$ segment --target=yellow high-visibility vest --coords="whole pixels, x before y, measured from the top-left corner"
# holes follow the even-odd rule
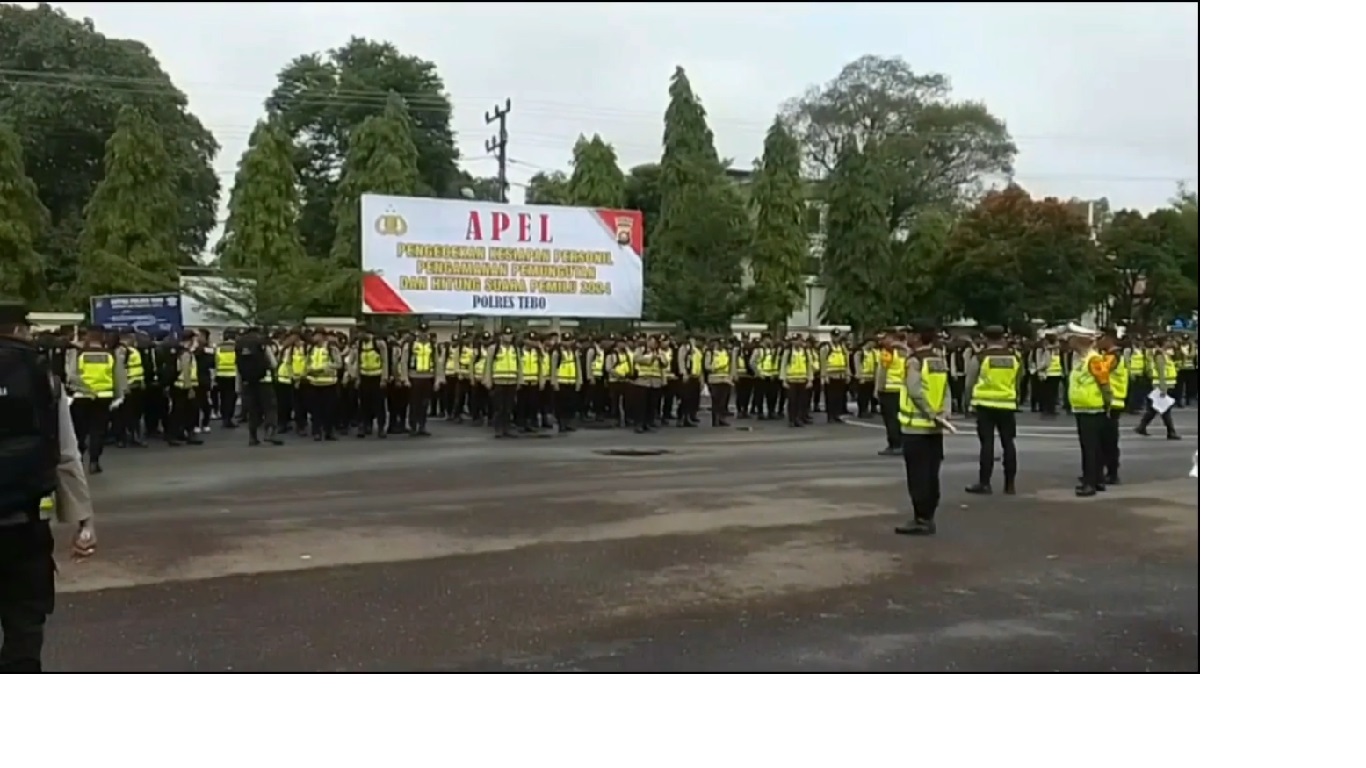
[[[1073,412],[1093,412],[1102,410],[1104,406],[1104,398],[1099,384],[1094,377],[1090,370],[1090,362],[1099,355],[1093,349],[1074,366],[1069,377],[1068,392],[1068,398]]]
[[[930,357],[920,361],[922,392],[929,405],[932,414],[942,413],[948,391],[949,373],[948,365],[942,358]],[[902,359],[902,380],[898,386],[900,393],[898,421],[903,427],[920,429],[937,428],[937,422],[925,418],[919,413],[906,390],[904,379],[906,361]]]
[[[139,349],[128,347],[126,351],[125,364],[126,370],[130,384],[135,384],[144,380],[145,373],[143,359]]]
[[[383,358],[375,342],[362,342],[358,361],[360,375],[368,377],[374,377],[383,375],[384,365]]]
[[[495,383],[515,383],[518,377],[520,362],[516,348],[504,346],[496,347],[496,352],[486,356],[486,365],[490,366],[491,370],[490,376]]]
[[[971,403],[973,407],[1015,410],[1018,402],[1018,384],[1021,362],[1015,355],[1003,350],[986,350],[980,358],[980,367],[978,377],[971,394]]]
[[[325,346],[317,346],[310,352],[310,361],[308,367],[307,381],[311,384],[317,386],[328,386],[337,383],[336,371],[328,370],[322,373],[314,372],[320,370],[327,369],[332,360],[330,350]]]
[[[236,354],[235,347],[231,346],[225,347],[220,346],[215,352],[215,368],[219,377],[234,377],[236,374]]]
[[[77,363],[81,379],[96,399],[113,399],[115,387],[115,358],[112,353],[100,351],[79,352]]]
[[[431,344],[427,342],[415,342],[411,345],[408,363],[410,370],[423,374],[434,373],[434,356]]]
[[[556,379],[561,383],[577,383],[578,379],[578,364],[576,356],[573,352],[561,352],[559,365],[556,371]]]
[[[808,378],[809,368],[807,352],[804,350],[792,350],[789,355],[788,366],[785,372],[785,378],[789,381],[804,381]]]

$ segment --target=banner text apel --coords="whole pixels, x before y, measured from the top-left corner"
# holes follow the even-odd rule
[[[641,212],[558,206],[531,206],[444,199],[365,195],[361,202],[363,290],[364,310],[376,314],[425,314],[584,318],[640,318],[643,304],[643,218]]]

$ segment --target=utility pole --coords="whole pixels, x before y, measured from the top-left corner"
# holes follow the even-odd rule
[[[496,154],[498,170],[497,177],[499,186],[498,193],[498,202],[508,203],[507,196],[508,185],[507,176],[507,144],[508,140],[507,117],[511,110],[511,101],[509,97],[503,105],[495,105],[491,112],[486,112],[485,118],[486,124],[497,124],[497,131],[495,135],[485,141],[486,152]]]

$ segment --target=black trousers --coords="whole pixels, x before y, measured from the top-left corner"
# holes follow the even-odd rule
[[[877,392],[877,399],[881,416],[884,426],[887,443],[887,447],[894,450],[900,448],[902,439],[899,422],[900,400],[900,393],[892,391]]]
[[[739,416],[747,416],[754,410],[755,402],[756,379],[748,376],[742,376],[735,382],[735,393],[737,412]]]
[[[728,382],[715,382],[708,384],[711,399],[711,426],[719,426],[723,425],[728,414],[732,390],[732,385]]]
[[[53,612],[55,605],[55,581],[54,540],[49,522],[36,520],[0,526],[0,645],[0,673],[41,673],[41,654],[47,617]]]
[[[311,424],[312,435],[316,437],[323,436],[330,437],[335,435],[336,420],[339,397],[339,384],[315,384],[309,385],[308,394],[309,413]]]
[[[552,395],[554,402],[554,414],[558,427],[562,428],[568,426],[578,415],[579,400],[580,392],[575,384],[559,384],[558,389],[552,389]]]
[[[759,390],[762,394],[759,411],[761,415],[771,418],[776,417],[780,409],[779,401],[783,391],[781,382],[776,378],[761,378],[757,380]]]
[[[1183,407],[1199,399],[1198,369],[1180,369],[1177,373],[1175,385],[1171,396],[1176,400],[1176,404]]]
[[[940,474],[944,456],[944,438],[942,434],[906,434],[901,437],[901,441],[908,493],[911,501],[914,517],[920,520],[934,520],[941,497]]]
[[[976,426],[979,443],[979,484],[990,485],[993,473],[995,454],[995,438],[999,435],[1002,451],[1002,461],[1005,481],[1007,485],[1013,485],[1017,474],[1017,457],[1016,444],[1017,428],[1016,413],[1013,409],[1003,408],[976,407]]]
[[[491,419],[496,435],[510,435],[516,418],[516,411],[518,387],[515,383],[494,383],[490,392],[491,406],[492,410]]]
[[[263,426],[270,437],[277,432],[277,409],[275,401],[275,386],[273,382],[267,381],[251,382],[243,380],[240,394],[243,413],[251,437],[255,438]]]
[[[165,437],[167,441],[184,441],[192,436],[192,429],[197,425],[198,411],[194,397],[194,391],[190,389],[172,386],[168,391],[169,399],[169,411],[166,422]]]
[[[1048,377],[1040,382],[1040,409],[1044,414],[1057,415],[1060,395],[1062,391],[1062,379],[1058,377]]]
[[[115,435],[121,444],[138,439],[142,431],[145,402],[145,393],[143,387],[138,387],[129,390],[126,394],[123,402],[113,417],[113,424]]]
[[[223,426],[226,426],[234,422],[238,400],[238,394],[235,377],[220,377],[215,378],[218,395],[219,412]]]
[[[1107,482],[1111,479],[1118,477],[1121,456],[1120,445],[1121,420],[1124,413],[1122,407],[1116,406],[1111,409],[1107,415],[1102,444],[1102,464]]]
[[[1109,417],[1108,413],[1075,413],[1081,456],[1081,477],[1083,486],[1092,487],[1103,485],[1103,454],[1104,437]]]
[[[796,426],[803,424],[809,415],[807,410],[810,403],[811,391],[808,384],[804,381],[786,382],[788,397],[787,413],[789,425]]]
[[[407,421],[409,429],[416,432],[422,432],[426,430],[435,383],[433,378],[410,378],[410,385],[408,389],[408,400]]]
[[[540,405],[540,389],[538,384],[524,384],[518,386],[516,401],[516,424],[520,429],[529,430],[539,425]]]
[[[145,389],[143,411],[145,432],[150,436],[158,432],[164,431],[168,427],[170,407],[169,396],[166,388],[158,385],[150,385]]]
[[[73,398],[70,407],[71,417],[79,448],[82,454],[88,456],[91,463],[98,463],[102,455],[110,416],[110,407],[112,400],[99,398]]]
[[[211,426],[213,410],[213,388],[211,384],[200,384],[195,386],[194,395],[194,404],[197,410],[195,421],[192,426],[203,428]]]
[[[383,434],[387,429],[386,416],[386,400],[382,377],[378,376],[361,376],[358,383],[358,394],[359,430],[361,434],[370,434],[377,430]]]
[[[859,418],[865,418],[872,414],[877,401],[875,389],[875,383],[871,381],[860,381],[855,384],[857,399],[857,414]]]
[[[1138,430],[1145,431],[1154,419],[1159,415],[1153,406],[1151,399],[1145,399],[1145,409],[1138,426]],[[1177,433],[1174,424],[1170,407],[1169,409],[1161,414],[1161,420],[1169,436]]]
[[[847,381],[843,379],[830,379],[824,383],[825,390],[827,421],[833,421],[848,414],[848,398]]]

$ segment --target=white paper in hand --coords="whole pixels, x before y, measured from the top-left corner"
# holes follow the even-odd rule
[[[1198,479],[1198,449],[1193,455],[1193,464],[1191,469],[1189,473],[1189,477]]]
[[[1155,388],[1148,397],[1154,409],[1159,415],[1167,412],[1173,406],[1175,401],[1160,389]]]

